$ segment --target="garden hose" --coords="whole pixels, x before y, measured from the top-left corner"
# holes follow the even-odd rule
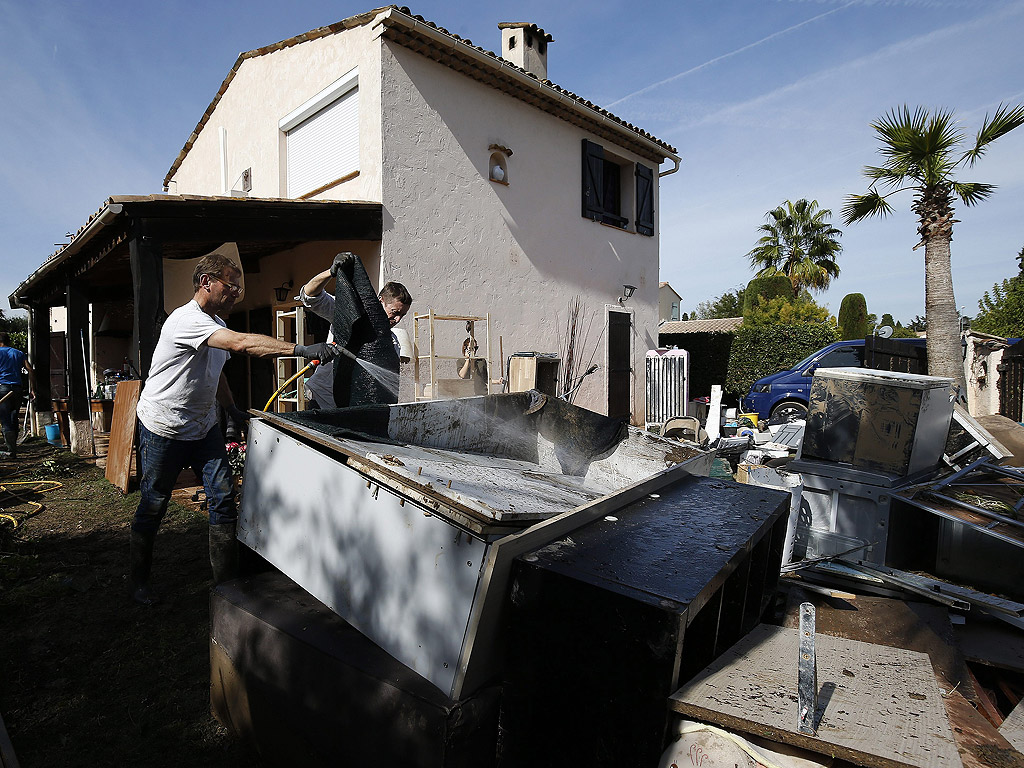
[[[7,494],[21,504],[31,505],[35,508],[25,514],[19,519],[5,512],[0,514],[0,518],[11,520],[14,528],[18,528],[24,521],[42,512],[45,508],[42,503],[29,500],[24,498],[10,488],[9,486],[37,486],[44,484],[48,486],[43,488],[36,487],[30,490],[39,493],[43,493],[55,490],[63,486],[60,482],[49,480],[36,480],[34,481],[20,481],[8,482],[0,484],[0,494]]]
[[[266,413],[273,402],[290,383],[300,377],[308,370],[315,367],[319,364],[319,360],[313,360],[284,382],[270,397],[262,410]]]

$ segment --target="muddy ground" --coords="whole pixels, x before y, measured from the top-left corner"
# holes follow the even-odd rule
[[[35,437],[24,444],[17,463],[0,459],[0,602],[0,712],[21,766],[253,766],[259,762],[212,717],[209,706],[209,592],[211,584],[207,550],[207,517],[186,495],[170,508],[157,540],[153,577],[166,599],[152,609],[134,604],[127,595],[128,530],[139,492],[124,496],[105,480],[101,468]],[[31,501],[44,505],[37,513]]]

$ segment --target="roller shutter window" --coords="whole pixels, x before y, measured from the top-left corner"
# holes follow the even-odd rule
[[[654,236],[653,180],[653,170],[640,164],[636,164],[636,231],[640,234],[648,236]]]
[[[359,170],[358,99],[358,86],[348,91],[343,95],[286,132],[286,161],[288,198],[298,198]]]

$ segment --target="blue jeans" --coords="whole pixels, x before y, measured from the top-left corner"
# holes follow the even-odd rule
[[[219,426],[215,426],[205,437],[197,440],[177,440],[156,435],[139,422],[141,463],[140,474],[141,497],[132,525],[132,530],[143,534],[155,534],[166,511],[174,485],[183,468],[191,467],[201,474],[206,495],[211,526],[235,522],[237,517],[233,478]]]

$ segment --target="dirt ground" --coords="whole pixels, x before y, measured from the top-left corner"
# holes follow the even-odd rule
[[[212,717],[209,706],[209,593],[211,582],[207,551],[207,517],[185,494],[181,504],[172,504],[157,539],[153,577],[165,600],[151,609],[131,602],[127,586],[129,526],[139,492],[124,496],[104,479],[102,469],[36,437],[26,441],[16,462],[0,460],[0,605],[0,715],[22,766],[253,766],[259,762]]]

